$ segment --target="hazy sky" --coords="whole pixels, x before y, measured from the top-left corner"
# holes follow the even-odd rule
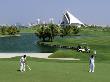
[[[50,17],[51,18],[54,18],[54,21],[58,23],[60,21],[65,10],[68,10],[74,15],[78,18],[84,23],[89,24],[108,25],[110,25],[110,0],[0,0],[0,24],[13,24],[18,22],[24,24],[28,24],[30,22],[35,22],[39,17],[43,22],[43,20],[48,21]]]

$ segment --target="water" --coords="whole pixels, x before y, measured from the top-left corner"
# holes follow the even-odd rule
[[[39,53],[39,52],[42,53],[51,53],[56,51],[57,49],[58,48],[54,48],[46,46],[39,45],[36,43],[38,40],[38,39],[34,34],[30,33],[22,33],[21,36],[17,37],[0,37],[0,53],[3,52],[7,52],[5,53],[12,52],[31,52],[36,53],[34,52]]]
[[[24,53],[28,52],[32,53],[30,52],[35,53],[52,53],[58,50],[59,48],[52,47],[40,45],[37,44],[38,39],[39,41],[38,37],[34,36],[36,35],[32,33],[22,33],[21,36],[17,37],[0,37],[0,53],[5,52],[5,53],[8,52],[6,53],[11,52],[24,52]],[[89,37],[93,37],[95,36],[86,35],[82,35],[80,36],[70,36],[72,37],[68,36],[64,37],[65,38],[84,38],[87,37],[85,38]],[[57,39],[60,37],[56,37]]]

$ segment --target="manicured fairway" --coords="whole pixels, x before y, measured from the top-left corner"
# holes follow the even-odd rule
[[[59,62],[57,61],[58,62],[48,61],[49,62],[41,61],[34,61],[32,60],[28,61],[28,63],[32,70],[31,71],[27,70],[25,70],[27,71],[22,73],[16,70],[20,69],[19,68],[19,62],[14,60],[0,60],[0,82],[109,82],[110,80],[110,64],[108,63],[96,63],[96,68],[94,73],[89,73],[88,70],[88,63],[82,63],[68,62],[64,61],[66,62]]]
[[[79,45],[83,46],[86,45],[90,48],[90,53],[91,51],[90,55],[94,53],[93,52],[95,49],[97,53],[95,56],[96,56],[96,60],[99,61],[109,61],[110,59],[110,31],[91,31],[91,29],[89,28],[88,28],[84,29],[84,30],[80,32],[80,36],[76,36],[68,37],[70,36],[62,38],[57,38],[52,42],[45,42],[46,44],[55,45],[68,46],[77,47]],[[85,53],[87,55],[82,55],[82,53],[76,52],[72,50],[73,51],[68,51],[68,53],[66,53],[67,52],[65,49],[64,51],[60,52],[62,51],[59,52],[58,50],[55,54],[54,52],[54,55],[58,55],[57,57],[59,56],[60,58],[60,55],[65,55],[65,53],[67,54],[66,55],[73,53],[74,55],[74,56],[71,56],[71,57],[78,58],[76,57],[75,56],[75,54],[79,54],[78,55],[81,60],[82,58],[86,60],[88,57],[87,58],[88,54],[87,52],[87,54]],[[95,27],[94,30],[96,30]]]

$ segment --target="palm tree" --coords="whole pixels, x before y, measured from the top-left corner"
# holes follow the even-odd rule
[[[20,32],[17,27],[13,26],[11,26],[7,28],[7,33],[10,35],[14,35],[19,33]]]
[[[38,28],[36,25],[36,30],[35,34],[43,41],[45,42],[46,41],[53,41],[54,37],[58,35],[59,35],[60,30],[58,26],[53,24],[49,24],[45,25],[40,25]],[[34,27],[35,29],[35,26]]]
[[[0,31],[2,35],[5,35],[6,33],[7,28],[5,26],[1,26]]]
[[[49,34],[50,32],[50,41],[52,42],[55,36],[58,36],[60,33],[60,27],[58,25],[54,24],[48,24],[48,26],[50,30]]]
[[[61,32],[63,36],[65,36],[70,35],[71,37],[71,35],[79,33],[79,28],[76,26],[70,25],[66,25],[64,28],[63,26]]]
[[[44,29],[45,31],[44,25],[40,25],[38,28],[36,25],[36,30],[35,34],[41,39],[44,41],[45,41],[44,33]],[[35,26],[34,27],[35,29]]]

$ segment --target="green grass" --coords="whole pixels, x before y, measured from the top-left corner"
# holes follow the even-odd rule
[[[91,54],[84,53],[80,53],[76,51],[72,50],[59,50],[57,51],[48,57],[51,58],[73,58],[80,59],[80,61],[88,61],[88,59],[90,55]]]
[[[72,58],[76,56],[77,54],[78,56],[78,53],[74,51],[69,50],[63,51],[65,50],[61,50],[57,51],[48,57],[53,58]]]
[[[51,58],[73,58],[80,59],[80,62],[88,62],[89,58],[92,54],[93,53],[86,53],[78,52],[74,50],[59,50],[57,51],[48,57]],[[102,55],[105,53],[99,54],[99,52],[96,56],[95,54],[95,61],[98,62],[103,62],[110,61],[109,54]]]
[[[50,41],[48,44],[56,45],[54,44],[62,45],[75,46],[82,43],[87,43],[87,44],[90,48],[92,50],[91,54],[84,53],[78,52],[71,50],[60,50],[51,55],[53,57],[70,57],[82,59],[79,61],[72,61],[50,60],[33,58],[27,57],[28,63],[32,70],[30,72],[27,68],[26,72],[20,73],[22,72],[17,71],[19,68],[19,61],[20,57],[13,58],[9,59],[0,59],[0,82],[109,82],[110,80],[109,76],[110,72],[110,32],[105,32],[90,30],[91,29],[86,29],[80,33],[81,37],[83,35],[87,37],[75,38],[58,38],[54,40],[55,41],[51,43]],[[90,73],[88,72],[89,68],[89,55],[91,55],[92,54],[94,49],[97,51],[97,54],[95,58],[95,65],[96,65],[94,73]],[[23,29],[22,32],[26,32],[26,33],[30,32],[30,29]]]
[[[88,63],[83,63],[79,62],[75,63],[74,61],[70,62],[65,62],[67,61],[63,62],[57,61],[43,60],[39,60],[38,58],[38,60],[34,58],[26,58],[28,59],[28,63],[32,70],[30,72],[27,68],[26,72],[20,73],[22,72],[17,71],[19,68],[19,63],[18,58],[16,59],[0,59],[0,82],[107,82],[105,81],[109,82],[110,80],[109,76],[110,72],[109,70],[110,68],[110,64],[108,63],[96,63],[96,68],[94,73],[90,73],[88,72],[89,68],[88,67]]]
[[[80,38],[73,38],[75,37],[67,38],[57,38],[52,42],[46,42],[46,44],[55,45],[70,46],[77,46],[78,44],[82,45],[82,43],[86,43],[90,48],[91,49],[91,53],[90,54],[93,54],[93,50],[96,50],[97,52],[96,57],[98,61],[109,61],[110,59],[110,33],[109,31],[105,32],[101,31],[91,31],[87,29],[88,30],[81,31],[80,34]],[[73,51],[68,51],[68,54],[67,52],[66,54],[67,51],[64,50],[62,53],[58,51],[55,53],[54,58],[57,53],[57,57],[59,53],[60,54],[59,56],[60,58],[60,55],[65,56],[65,54],[67,55],[73,53],[78,54],[79,58],[87,59],[85,58],[88,58],[84,55],[83,57],[82,54],[83,53],[78,52],[78,53],[72,50]],[[89,54],[86,54],[86,56],[87,55]],[[72,57],[75,55],[71,56]]]
[[[35,31],[34,32],[33,28],[21,28],[20,31],[20,33],[34,33]]]

